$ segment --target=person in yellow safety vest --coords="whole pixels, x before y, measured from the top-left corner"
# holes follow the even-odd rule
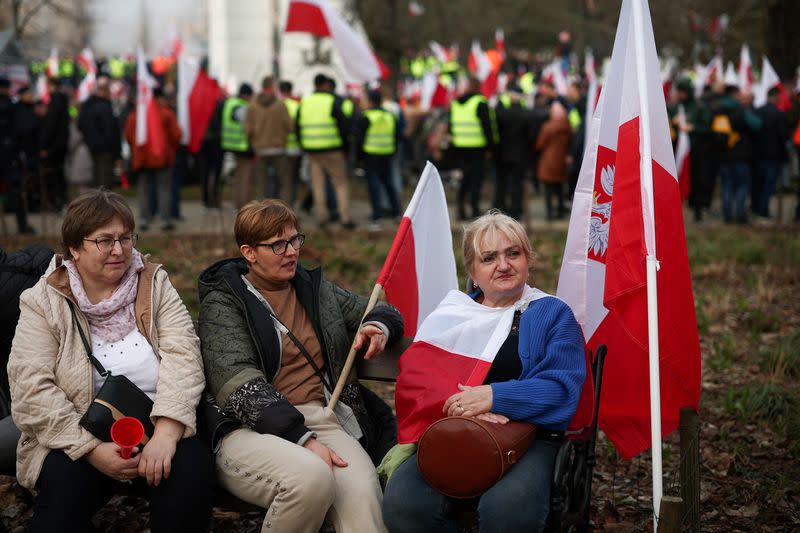
[[[299,101],[293,97],[293,84],[289,81],[279,81],[279,89],[282,97],[282,101],[286,108],[292,121],[292,128],[286,143],[285,149],[288,170],[292,183],[292,193],[290,206],[294,204],[298,197],[297,192],[297,188],[300,182],[299,172],[300,168],[300,160],[302,153],[296,132],[296,125],[299,106]]]
[[[467,192],[470,194],[471,218],[479,217],[480,213],[480,196],[485,167],[486,155],[495,146],[496,125],[492,111],[489,107],[486,98],[480,94],[480,82],[474,78],[470,78],[467,91],[450,105],[450,123],[451,145],[454,150],[454,158],[456,166],[461,169],[463,175],[458,194],[458,216],[460,220],[468,219],[465,207]]]
[[[125,63],[122,59],[118,58],[110,58],[108,65],[109,71],[111,78],[116,79],[120,79],[124,77],[125,73]]]
[[[522,92],[526,95],[532,94],[536,89],[535,77],[533,72],[526,72],[520,77],[519,82],[519,86]]]
[[[426,71],[426,63],[424,57],[416,57],[411,60],[410,65],[410,73],[414,79],[421,79],[424,75]]]
[[[233,153],[236,158],[236,165],[233,173],[234,183],[234,202],[238,210],[251,200],[251,196],[253,177],[253,155],[248,142],[245,127],[247,106],[253,95],[253,89],[248,83],[242,83],[237,96],[231,97],[224,102],[222,112],[221,137],[221,147],[223,151]]]
[[[330,179],[334,189],[343,228],[351,229],[356,226],[351,219],[349,208],[349,187],[346,166],[347,142],[351,123],[347,108],[352,112],[352,102],[345,104],[346,100],[332,93],[336,82],[323,74],[317,74],[314,79],[315,92],[301,99],[296,126],[296,131],[301,147],[308,157],[315,214],[319,225],[326,225],[329,221],[325,184],[326,174]]]
[[[569,122],[572,129],[573,133],[577,132],[581,127],[586,108],[586,101],[579,83],[573,82],[568,86],[566,98],[567,99],[568,117]]]
[[[388,217],[392,218],[400,215],[400,208],[397,193],[392,182],[391,167],[392,157],[396,152],[400,137],[400,132],[397,119],[393,113],[382,108],[382,95],[380,91],[374,90],[368,92],[369,106],[357,120],[354,129],[354,137],[358,153],[358,158],[363,164],[365,170],[372,209],[372,224],[377,224],[380,218]],[[384,212],[381,206],[381,199],[382,191],[386,194],[389,204],[389,212]]]

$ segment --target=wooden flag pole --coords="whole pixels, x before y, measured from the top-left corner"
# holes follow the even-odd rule
[[[333,411],[344,387],[355,360],[356,353],[355,344],[355,337],[354,339],[344,365],[338,381],[333,391],[327,407],[327,414],[331,414]],[[373,289],[363,316],[361,320],[362,324],[366,316],[375,306],[383,288],[380,283],[376,283]],[[360,323],[359,330],[362,328]]]

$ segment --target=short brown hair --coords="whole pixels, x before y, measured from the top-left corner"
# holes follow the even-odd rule
[[[462,251],[465,269],[471,274],[473,264],[482,243],[487,241],[492,242],[496,237],[497,233],[501,233],[512,242],[520,246],[530,266],[532,255],[532,247],[524,227],[518,221],[496,209],[492,210],[468,224],[464,229],[462,244]]]
[[[299,230],[299,220],[289,205],[278,199],[265,199],[257,201],[252,201],[240,209],[237,215],[234,227],[235,238],[238,246],[247,245],[252,246],[264,240],[277,235],[288,226],[293,226]]]
[[[268,75],[263,78],[261,84],[262,90],[269,89],[274,89],[274,79],[273,77]]]
[[[65,259],[72,259],[70,248],[80,249],[84,243],[83,239],[92,232],[106,224],[116,217],[120,218],[127,232],[132,232],[135,228],[135,222],[133,214],[127,202],[120,194],[103,189],[96,189],[85,192],[73,200],[68,206],[62,225],[62,238],[63,254]]]

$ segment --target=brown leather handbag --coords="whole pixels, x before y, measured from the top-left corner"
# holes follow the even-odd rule
[[[429,485],[449,497],[465,499],[479,496],[494,485],[524,454],[535,438],[536,428],[533,424],[514,421],[503,424],[488,422],[473,417],[450,416],[433,423],[423,434],[418,443],[417,460],[421,474]]]

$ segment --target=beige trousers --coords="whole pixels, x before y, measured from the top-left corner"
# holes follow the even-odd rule
[[[267,509],[261,532],[300,532],[317,533],[327,517],[338,533],[365,533],[386,531],[383,524],[381,507],[382,493],[374,467],[369,457],[357,441],[344,432],[333,414],[327,417],[321,401],[295,406],[305,416],[305,426],[317,433],[318,440],[333,450],[348,463],[348,467],[332,469],[314,453],[298,445],[276,436],[259,434],[247,428],[238,429],[224,438],[216,458],[217,479],[224,488],[241,499]]]
[[[344,151],[339,150],[327,152],[307,152],[315,214],[319,222],[324,223],[328,221],[329,214],[327,207],[325,188],[325,175],[329,176],[335,191],[340,217],[342,224],[351,222],[349,207],[349,186],[346,171],[346,163]]]
[[[243,154],[235,153],[236,161],[236,165],[233,172],[234,190],[234,198],[235,206],[238,210],[252,200],[252,196],[254,175],[254,160],[252,155]]]

